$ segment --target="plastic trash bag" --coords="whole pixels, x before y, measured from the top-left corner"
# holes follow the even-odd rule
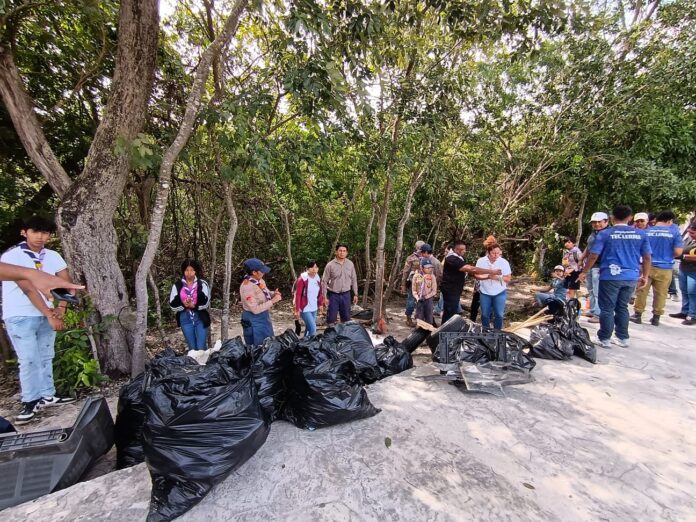
[[[289,373],[292,362],[292,346],[299,340],[292,330],[287,330],[283,335],[266,339],[262,345],[254,347],[253,358],[253,374],[257,389],[259,400],[268,418],[271,422],[280,417],[287,401],[287,388],[286,379]]]
[[[573,345],[563,338],[559,329],[555,325],[549,324],[541,324],[536,326],[531,330],[530,337],[530,342],[532,346],[531,355],[537,358],[557,360],[567,360],[571,358],[574,352]]]
[[[381,375],[375,352],[375,348],[367,331],[357,322],[351,321],[346,323],[342,323],[327,329],[324,333],[322,339],[322,347],[333,350],[349,359],[355,366],[356,371],[362,383],[369,384],[379,380]]]
[[[298,427],[312,429],[330,426],[373,416],[380,412],[371,403],[363,387],[354,362],[344,355],[332,350],[332,344],[325,345],[320,336],[302,339],[295,344],[292,364],[287,381],[288,401],[282,413],[282,419],[289,421]]]
[[[145,418],[145,409],[142,401],[144,389],[145,372],[121,387],[117,409],[117,415],[115,423],[114,441],[117,449],[117,469],[121,469],[135,465],[144,461],[142,446],[142,429]],[[154,375],[167,374],[170,367],[198,366],[195,360],[187,356],[180,356],[170,347],[157,354],[148,365],[147,373]]]
[[[0,434],[10,433],[14,433],[17,431],[16,430],[10,421],[6,420],[5,418],[0,416]]]
[[[426,341],[432,352],[435,353],[440,341],[439,333],[443,332],[464,332],[471,331],[476,325],[480,330],[481,326],[477,324],[465,319],[460,315],[455,315],[430,334]]]
[[[142,446],[142,428],[145,417],[145,409],[142,403],[144,381],[145,373],[138,376],[130,382],[122,386],[119,395],[115,425],[114,440],[117,450],[117,469],[121,469],[139,464],[144,461]]]
[[[265,441],[269,432],[269,425],[258,400],[250,366],[242,377],[233,366],[220,361],[201,366],[172,366],[168,374],[148,382],[143,399],[146,411],[146,419],[143,429],[143,448],[146,461],[152,477],[152,492],[148,522],[171,520],[183,514],[205,497],[212,487],[253,456]]]
[[[384,339],[383,343],[375,347],[375,354],[380,370],[380,379],[385,377],[397,374],[409,369],[413,366],[413,360],[410,352],[405,348],[403,344],[396,341],[391,335]]]
[[[505,397],[503,386],[528,383],[534,380],[528,368],[524,368],[512,363],[497,361],[493,361],[479,364],[462,363],[460,366],[460,372],[467,391],[492,394],[498,396]]]
[[[585,359],[592,363],[596,363],[596,348],[590,338],[588,330],[580,326],[578,322],[578,318],[581,307],[580,302],[576,299],[571,299],[566,303],[565,312],[562,316],[558,316],[554,318],[554,323],[559,329],[564,338],[572,343],[573,349],[575,355]]]

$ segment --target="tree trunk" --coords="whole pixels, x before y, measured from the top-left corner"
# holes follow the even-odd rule
[[[148,241],[135,278],[136,302],[137,306],[132,365],[133,375],[144,370],[145,358],[145,338],[147,323],[148,296],[146,282],[147,274],[153,262],[160,241],[166,206],[170,189],[171,176],[175,161],[188,141],[200,108],[203,91],[214,59],[237,31],[240,19],[249,0],[237,0],[232,9],[222,31],[203,53],[197,67],[196,74],[188,97],[183,120],[176,137],[165,153],[160,167],[158,186],[148,236]]]
[[[578,214],[577,223],[577,228],[576,245],[579,247],[581,241],[583,228],[583,222],[584,210],[586,205],[587,197],[587,192],[583,193],[583,197]]]
[[[223,290],[223,305],[221,325],[221,340],[227,340],[229,333],[230,301],[231,292],[232,270],[232,257],[234,242],[238,226],[238,219],[232,196],[232,186],[225,180],[224,185],[225,202],[229,218],[229,224],[227,238],[225,245],[225,260]]]
[[[155,299],[156,311],[156,324],[159,336],[161,341],[164,342],[164,334],[162,328],[162,319],[161,302],[158,288],[151,271],[148,275],[148,283],[153,293]]]
[[[386,294],[384,298],[387,303],[391,296],[392,290],[397,283],[403,247],[403,238],[405,226],[410,218],[414,194],[423,178],[423,174],[425,171],[425,166],[416,171],[412,176],[409,186],[404,205],[404,212],[399,221],[397,232],[397,240],[395,250],[395,255],[390,273]]]
[[[67,261],[75,278],[84,280],[101,318],[115,317],[129,305],[125,282],[117,261],[117,238],[112,218],[127,181],[130,159],[126,154],[116,155],[116,140],[132,140],[143,127],[154,73],[159,25],[157,0],[123,0],[120,5],[116,65],[104,114],[91,145],[83,172],[72,183],[53,153],[33,112],[33,102],[26,93],[8,47],[0,47],[0,92],[27,154],[61,199],[57,220]],[[129,339],[118,321],[110,321],[101,344],[101,361],[104,371],[112,375],[128,373],[130,366]]]
[[[289,218],[289,212],[284,206],[280,205],[280,210],[281,218],[283,225],[285,233],[285,242],[287,258],[293,282],[297,279],[297,275],[295,269],[292,254],[292,242],[290,225]]]
[[[364,255],[365,259],[365,282],[362,300],[362,307],[366,308],[368,303],[369,295],[369,290],[371,285],[372,269],[371,252],[370,254],[371,246],[371,236],[376,210],[375,212],[377,198],[376,191],[372,190],[370,192],[371,208],[371,212],[368,224],[366,228],[366,233],[364,249],[365,251]]]
[[[384,301],[383,300],[384,294],[383,290],[384,286],[385,258],[386,229],[388,218],[389,205],[391,197],[392,181],[390,173],[388,172],[384,190],[384,198],[379,212],[378,225],[378,235],[375,265],[375,286],[373,306],[373,325],[378,325],[383,316]]]

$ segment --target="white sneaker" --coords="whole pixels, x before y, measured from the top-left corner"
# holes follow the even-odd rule
[[[679,302],[679,296],[676,294],[671,294],[670,297],[671,301],[675,302]]]
[[[39,400],[39,407],[42,408],[52,406],[59,406],[74,403],[76,399],[69,397],[60,397],[54,396],[52,397],[45,397]]]
[[[602,340],[598,338],[596,340],[595,338],[594,344],[596,344],[604,348],[608,348],[607,349],[611,348],[610,341],[608,340]]]
[[[617,346],[625,348],[629,347],[629,341],[626,339],[620,339],[615,337],[612,339],[612,343],[617,345]]]

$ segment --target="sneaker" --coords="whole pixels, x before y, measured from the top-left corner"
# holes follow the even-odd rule
[[[675,313],[669,314],[669,318],[670,317],[678,319],[687,319],[687,314],[681,313],[681,312],[679,313]]]
[[[620,347],[627,348],[629,347],[629,343],[627,339],[625,339],[613,338],[612,340],[613,344],[615,344]]]
[[[62,397],[52,396],[54,397],[43,398],[39,400],[39,407],[42,408],[52,406],[57,406],[69,404],[74,403],[76,399],[69,397]]]
[[[642,324],[642,314],[636,312],[631,316],[629,318],[630,321],[637,324]]]
[[[598,338],[595,340],[595,344],[597,344],[602,347],[607,349],[611,348],[610,341],[608,340],[602,340]]]
[[[599,324],[600,322],[600,318],[596,316],[592,316],[588,321],[588,323],[595,324]]]
[[[23,407],[21,413],[15,417],[15,425],[21,425],[29,423],[36,415],[40,409],[39,404],[40,400],[35,400],[27,403],[23,403]]]
[[[686,319],[680,324],[692,326],[690,325],[696,325],[696,317],[691,317]]]
[[[679,302],[679,296],[676,294],[671,294],[670,297],[671,301],[675,302]]]

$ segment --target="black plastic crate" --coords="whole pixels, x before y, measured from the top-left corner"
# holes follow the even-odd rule
[[[113,444],[114,434],[114,423],[104,397],[89,397],[83,406],[72,428],[46,430],[30,433],[19,433],[5,434],[0,439],[0,510],[70,486],[76,483],[91,463],[110,449]]]
[[[445,364],[457,364],[461,362],[452,356],[453,349],[458,342],[467,339],[475,339],[483,346],[488,347],[493,353],[498,354],[501,360],[506,360],[507,350],[505,332],[495,331],[489,332],[444,332],[440,333],[440,341],[437,349],[440,363]]]

